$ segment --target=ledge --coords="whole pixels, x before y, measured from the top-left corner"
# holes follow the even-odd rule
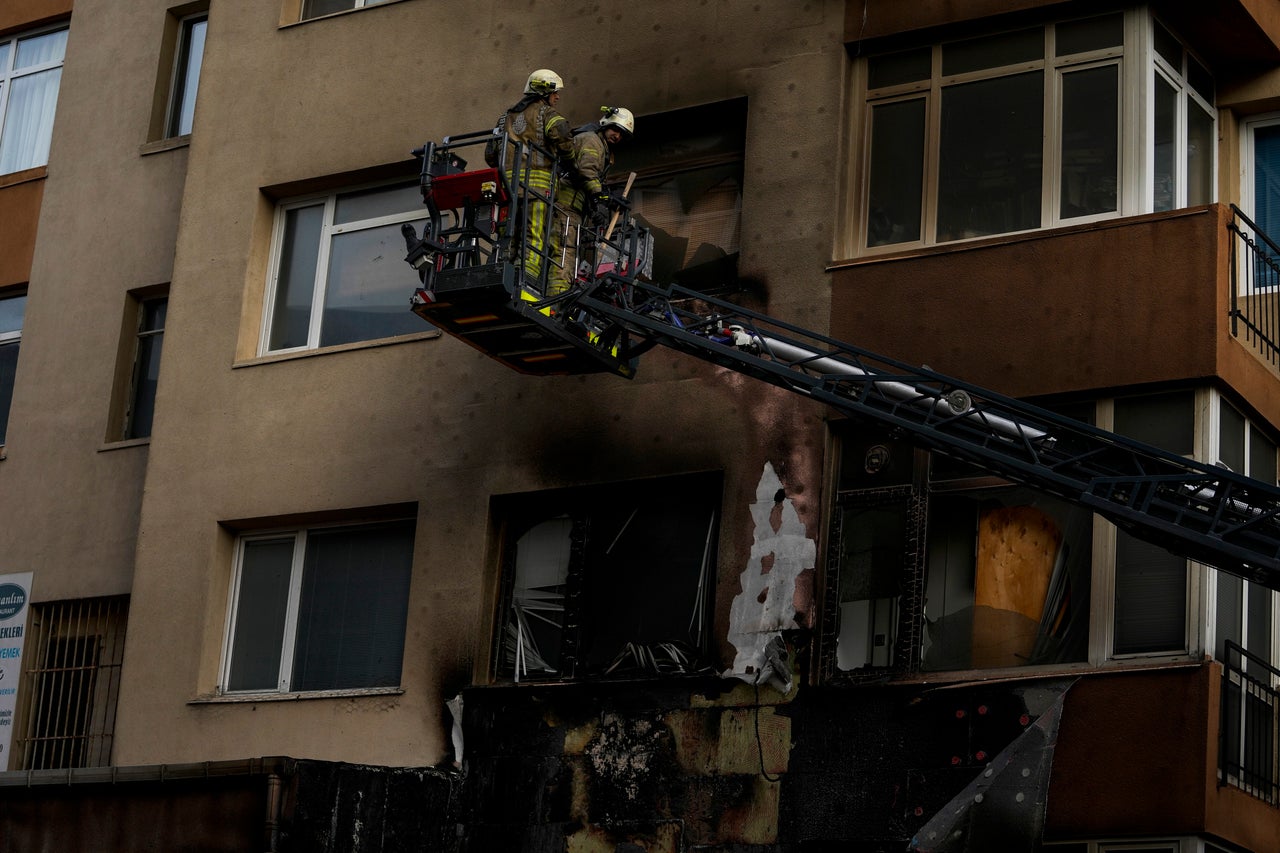
[[[234,361],[231,365],[232,369],[238,369],[350,351],[375,348],[422,340],[441,338],[443,333],[435,329],[371,341],[364,341],[319,348],[284,352],[265,355],[243,360]]]
[[[403,687],[388,687],[298,692],[238,694],[199,696],[188,701],[187,705],[242,704],[256,704],[266,702],[285,702],[324,699],[354,698],[372,696],[402,695],[406,692]]]

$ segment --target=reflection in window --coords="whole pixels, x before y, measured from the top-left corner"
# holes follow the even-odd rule
[[[421,321],[407,309],[402,269],[403,241],[399,227],[405,222],[421,223],[422,209],[416,183],[405,183],[283,204],[278,211],[275,255],[262,350],[266,352],[329,346],[390,337],[422,330]]]

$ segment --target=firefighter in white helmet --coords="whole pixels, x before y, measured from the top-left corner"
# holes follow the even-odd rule
[[[562,177],[557,193],[557,209],[563,213],[553,232],[552,256],[554,263],[550,272],[549,291],[552,295],[566,291],[576,278],[579,240],[585,217],[590,213],[602,221],[610,211],[627,205],[621,195],[605,186],[609,169],[613,162],[612,146],[632,137],[635,127],[634,115],[627,108],[606,106],[601,108],[602,116],[599,121],[575,129],[573,139],[574,169]]]
[[[564,85],[561,77],[550,69],[537,69],[528,76],[522,99],[507,109],[499,118],[494,130],[495,138],[486,149],[486,160],[492,167],[501,163],[502,139],[506,139],[506,178],[510,183],[516,160],[515,147],[522,142],[530,144],[528,160],[521,164],[521,173],[526,176],[530,189],[547,194],[551,193],[553,158],[559,160],[564,168],[572,168],[573,157],[572,130],[568,122],[555,108]],[[542,269],[542,259],[547,250],[545,239],[549,211],[546,204],[535,199],[526,204],[523,211],[525,235],[523,265],[527,275],[536,280]]]

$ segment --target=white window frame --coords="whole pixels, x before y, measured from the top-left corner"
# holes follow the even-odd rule
[[[398,691],[400,686],[339,688],[321,691],[300,691],[292,689],[294,656],[309,532],[366,526],[358,523],[288,528],[242,534],[236,539],[233,579],[229,592],[229,605],[224,630],[222,654],[217,693],[229,696],[257,696],[277,694],[310,694],[314,693],[361,694],[376,692]],[[273,692],[261,689],[231,690],[226,687],[230,681],[246,544],[253,542],[292,540],[292,557],[286,613],[281,629],[283,633],[276,687]],[[411,521],[409,517],[384,519],[370,523],[377,524]],[[402,642],[407,641],[407,628]]]
[[[338,235],[409,222],[421,224],[427,217],[426,209],[420,207],[409,211],[334,225],[338,197],[364,190],[410,184],[406,179],[343,187],[326,193],[319,193],[288,200],[277,204],[274,218],[268,282],[264,298],[263,320],[259,338],[258,351],[259,356],[304,352],[320,349],[320,339],[325,303],[325,292],[332,241]],[[270,340],[275,318],[276,296],[280,283],[280,268],[284,245],[286,215],[290,211],[322,205],[324,209],[318,251],[315,277],[312,283],[310,318],[306,345],[271,350]],[[412,293],[413,281],[406,265],[405,304],[408,313],[408,294]],[[372,338],[360,342],[385,340],[389,338]],[[424,322],[424,331],[430,331]]]
[[[1199,658],[1205,646],[1205,626],[1208,621],[1204,604],[1212,579],[1212,572],[1204,565],[1191,560],[1187,561],[1186,586],[1186,610],[1184,618],[1184,648],[1157,652],[1141,652],[1117,654],[1114,650],[1114,630],[1116,583],[1117,527],[1103,517],[1095,515],[1095,520],[1092,558],[1094,570],[1091,587],[1091,606],[1089,660],[1093,666],[1102,666],[1110,662],[1127,662],[1147,660]],[[1195,452],[1188,458],[1197,459],[1210,458],[1209,453],[1216,401],[1209,388],[1195,389],[1193,437]],[[1113,432],[1115,423],[1114,398],[1103,398],[1095,403],[1095,420],[1098,428]]]
[[[60,31],[69,30],[69,24],[61,23],[24,32],[0,39],[0,45],[8,44],[7,59],[0,67],[0,145],[3,145],[3,136],[8,115],[9,97],[13,81],[23,77],[62,68],[65,61],[65,55],[57,60],[18,69],[14,68],[17,57],[19,43],[30,38],[43,36]],[[43,163],[35,164],[28,168],[38,168],[47,164],[47,151]]]
[[[1154,205],[1154,74],[1161,73],[1178,91],[1178,118],[1175,168],[1178,182],[1176,209],[1185,205],[1187,196],[1186,99],[1190,96],[1213,120],[1210,199],[1217,198],[1217,111],[1187,81],[1184,68],[1176,72],[1155,52],[1153,31],[1156,19],[1146,6],[1124,10],[1124,45],[1065,57],[1055,57],[1056,27],[1071,20],[1046,23],[1044,59],[944,77],[941,72],[942,43],[932,44],[930,79],[869,90],[866,58],[857,63],[852,104],[855,128],[852,138],[860,141],[856,161],[856,206],[850,219],[855,231],[847,236],[849,248],[857,255],[883,254],[931,246],[946,246],[971,240],[1025,233],[1152,212]],[[942,89],[955,84],[1007,77],[1038,70],[1044,74],[1045,141],[1042,158],[1041,225],[1030,230],[940,241],[937,236]],[[1060,216],[1062,146],[1061,131],[1064,74],[1112,65],[1118,68],[1118,177],[1116,211],[1066,218]],[[921,237],[916,240],[870,246],[867,239],[872,155],[872,114],[874,107],[915,99],[925,100],[923,186],[921,205]],[[1209,68],[1181,41],[1184,57]]]
[[[177,40],[175,45],[173,67],[170,74],[169,95],[166,109],[164,138],[172,139],[190,135],[191,129],[182,130],[181,114],[186,104],[184,96],[188,79],[194,74],[197,86],[191,93],[191,110],[193,114],[198,97],[198,83],[202,68],[204,47],[207,42],[209,11],[206,10],[181,17],[177,23]],[[191,59],[191,44],[194,28],[201,23],[205,23],[205,39],[201,45],[200,54],[193,66]]]
[[[18,329],[9,331],[0,331],[0,346],[18,345],[20,352],[20,344],[25,323],[25,304],[24,311],[23,324]],[[11,410],[0,411],[0,448],[4,447],[7,434],[8,419],[11,414]],[[18,293],[0,294],[0,301],[5,301],[9,299],[25,299],[28,295],[24,292]],[[2,452],[0,458],[3,458]]]

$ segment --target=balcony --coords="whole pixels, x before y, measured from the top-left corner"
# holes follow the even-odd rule
[[[1234,213],[1228,205],[1212,205],[854,260],[833,270],[831,332],[834,337],[1013,396],[1023,397],[1062,394],[1102,395],[1119,388],[1215,380],[1235,390],[1268,420],[1280,423],[1280,372],[1267,361],[1237,314],[1233,336],[1232,308],[1242,309],[1233,286]]]

